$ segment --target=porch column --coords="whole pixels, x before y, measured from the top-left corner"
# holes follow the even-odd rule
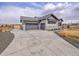
[[[23,30],[25,30],[25,24],[23,24]]]

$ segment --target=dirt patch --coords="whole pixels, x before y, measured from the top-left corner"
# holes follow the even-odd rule
[[[10,32],[0,32],[0,55],[4,50],[4,48],[5,50],[12,41],[14,37],[14,34]]]

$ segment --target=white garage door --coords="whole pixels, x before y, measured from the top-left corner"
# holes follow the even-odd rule
[[[25,29],[28,30],[38,30],[39,28],[38,24],[36,23],[26,23]]]

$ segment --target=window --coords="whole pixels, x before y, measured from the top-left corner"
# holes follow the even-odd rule
[[[22,22],[22,20],[19,21]]]
[[[53,20],[51,20],[53,19],[48,19],[48,24],[55,24],[57,22]]]
[[[60,21],[58,24],[60,27],[62,25]]]

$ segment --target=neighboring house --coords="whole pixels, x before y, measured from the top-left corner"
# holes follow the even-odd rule
[[[47,30],[60,29],[60,28],[62,24],[63,19],[62,21],[62,19],[58,19],[57,17],[52,14],[47,14],[49,15],[46,15],[42,17],[29,17],[21,16],[20,18],[20,22],[21,22],[23,26],[23,30]]]

